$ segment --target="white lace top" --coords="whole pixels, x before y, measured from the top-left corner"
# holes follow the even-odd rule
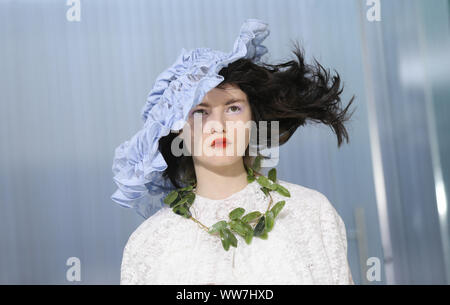
[[[347,259],[347,242],[345,226],[341,218],[325,196],[315,190],[280,180],[277,182],[289,190],[291,197],[285,197],[272,191],[273,205],[280,200],[286,200],[285,205],[276,218],[273,228],[268,234],[267,241],[254,236],[249,246],[241,236],[235,234],[238,241],[237,248],[231,247],[225,252],[219,237],[208,233],[193,221],[176,214],[167,206],[163,208],[147,219],[132,233],[124,249],[121,270],[121,284],[354,284]],[[237,207],[243,207],[246,213],[257,210],[264,214],[270,200],[259,188],[259,184],[255,181],[223,200],[211,200],[198,195],[190,209],[194,218],[209,227],[221,220],[228,220],[228,212]]]

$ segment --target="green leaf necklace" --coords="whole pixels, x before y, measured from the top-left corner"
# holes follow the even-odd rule
[[[192,216],[190,209],[195,199],[195,192],[196,183],[170,192],[164,199],[164,203],[170,206],[175,213],[181,216],[192,220],[198,224],[199,226],[210,234],[218,236],[221,240],[223,248],[228,252],[230,245],[236,248],[238,242],[234,233],[238,234],[244,239],[247,244],[251,243],[253,236],[266,240],[269,232],[273,229],[274,223],[276,217],[285,205],[285,201],[279,201],[271,208],[273,200],[270,192],[275,191],[286,197],[291,197],[288,190],[276,182],[277,180],[276,169],[272,168],[268,173],[268,177],[258,173],[260,166],[261,157],[257,156],[251,168],[246,168],[247,172],[247,182],[251,183],[256,180],[261,187],[260,189],[265,195],[270,197],[270,201],[267,209],[264,214],[258,211],[251,212],[244,215],[245,209],[241,207],[233,209],[229,214],[229,221],[222,220],[209,227],[206,226]]]

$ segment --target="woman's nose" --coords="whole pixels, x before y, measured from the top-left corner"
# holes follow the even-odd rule
[[[205,128],[204,132],[207,133],[222,133],[224,130],[225,123],[224,118],[225,120],[224,115],[222,111],[212,111],[210,115],[208,117],[205,126]]]

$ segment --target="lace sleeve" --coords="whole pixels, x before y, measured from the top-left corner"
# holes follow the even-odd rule
[[[144,274],[148,274],[149,269],[148,263],[142,257],[142,251],[146,252],[145,246],[147,243],[146,235],[150,236],[153,234],[146,234],[146,232],[151,232],[153,223],[147,220],[142,223],[130,236],[124,248],[121,267],[121,272],[120,285],[131,285],[142,284],[144,281]],[[151,261],[150,256],[148,261]]]
[[[138,283],[138,277],[135,268],[131,262],[130,257],[131,256],[130,249],[130,245],[128,242],[124,249],[121,267],[121,273],[120,284],[123,285],[134,285]]]
[[[159,274],[157,268],[161,262],[161,258],[164,250],[174,240],[169,230],[177,223],[179,216],[172,214],[170,209],[166,208],[158,211],[150,218],[146,220],[131,234],[127,243],[124,248],[121,267],[121,278],[120,285],[152,284],[157,283]]]
[[[347,258],[347,239],[345,225],[342,219],[325,195],[318,193],[321,198],[320,203],[321,201],[320,224],[322,237],[330,264],[332,269],[334,282],[337,284],[354,284]]]
[[[142,231],[142,228],[147,225],[144,223],[135,231],[131,234],[124,248],[121,267],[121,272],[120,285],[133,285],[140,284],[142,280],[140,275],[139,268],[139,261],[140,263],[139,254],[136,250],[140,248],[141,239],[142,239],[140,232]]]

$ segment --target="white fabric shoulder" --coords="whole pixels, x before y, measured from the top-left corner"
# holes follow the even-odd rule
[[[171,209],[164,208],[159,210],[149,218],[139,225],[135,231],[130,236],[124,249],[121,267],[121,284],[142,284],[142,274],[152,275],[151,265],[157,265],[163,252],[165,244],[170,241],[170,228],[173,227],[180,216],[173,213]],[[144,256],[148,259],[143,260]]]
[[[347,238],[345,225],[341,217],[325,195],[314,189],[284,181],[281,181],[281,185],[285,187],[290,191],[292,200],[295,203],[288,206],[290,214],[294,217],[293,221],[299,224],[298,229],[300,230],[299,237],[303,243],[308,243],[316,248],[318,253],[321,244],[325,250],[327,259],[332,271],[333,279],[333,283],[338,284],[354,284],[347,257]],[[303,234],[300,232],[311,232],[313,231],[320,232],[320,236],[321,240],[315,240],[316,234]],[[312,254],[313,257],[317,258],[320,256]],[[310,264],[314,267],[314,262]]]

